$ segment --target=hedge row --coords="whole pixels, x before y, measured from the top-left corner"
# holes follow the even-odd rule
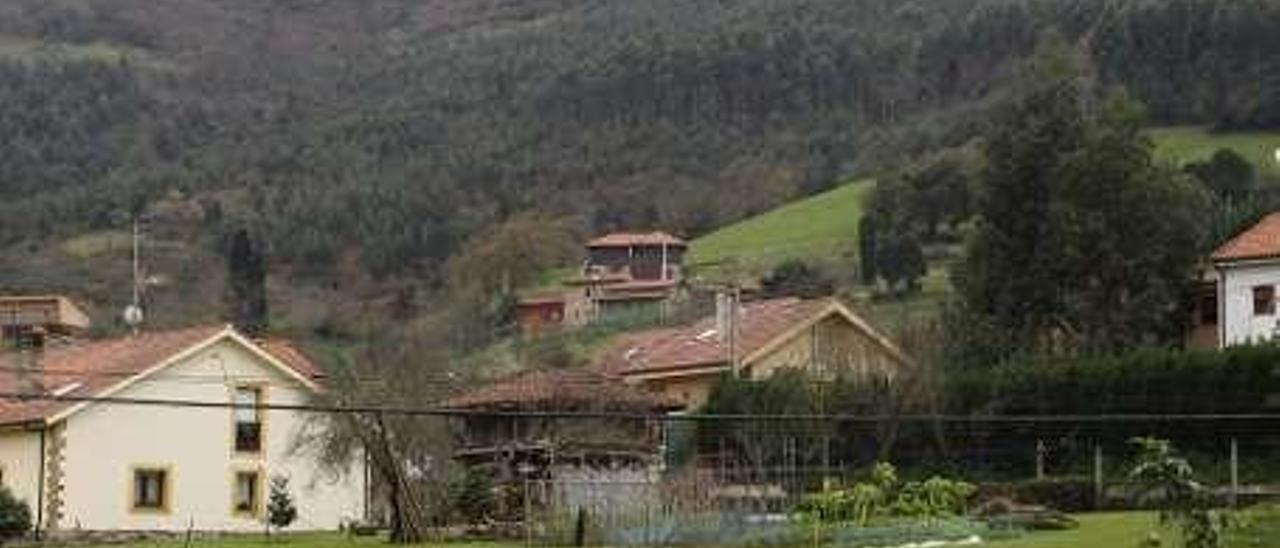
[[[990,371],[960,373],[952,376],[947,387],[951,411],[961,413],[1036,414],[1167,414],[1254,413],[1268,411],[1280,395],[1280,345],[1269,344],[1237,347],[1224,350],[1198,350],[1144,349],[1121,355],[1067,360],[1030,359],[1007,364]]]

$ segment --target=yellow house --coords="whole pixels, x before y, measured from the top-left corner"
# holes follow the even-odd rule
[[[685,326],[656,329],[622,336],[602,354],[597,365],[606,373],[678,400],[691,410],[705,403],[713,386],[723,374],[733,371],[744,378],[763,379],[782,367],[802,368],[817,375],[833,377],[840,373],[892,378],[911,362],[899,348],[846,306],[835,299],[802,300],[795,298],[781,298],[746,303],[739,307],[735,320],[723,311]]]
[[[305,405],[322,386],[323,375],[300,351],[284,340],[250,340],[226,325],[140,333],[136,336],[61,344],[39,350],[22,366],[0,367],[0,465],[0,483],[29,505],[35,526],[44,531],[160,530],[261,531],[270,478],[286,477],[300,515],[290,530],[331,530],[364,517],[365,491],[363,465],[357,457],[340,473],[321,466],[314,448],[294,444],[300,437],[321,424],[295,407]]]

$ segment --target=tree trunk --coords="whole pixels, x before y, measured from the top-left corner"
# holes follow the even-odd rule
[[[375,469],[388,488],[388,501],[391,508],[390,541],[397,544],[421,543],[426,537],[426,512],[421,499],[413,485],[405,476],[402,459],[398,455],[394,447],[391,433],[387,427],[384,418],[379,414],[374,417],[374,428],[366,429],[365,444]]]

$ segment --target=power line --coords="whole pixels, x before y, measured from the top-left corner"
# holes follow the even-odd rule
[[[1060,424],[1223,422],[1280,422],[1280,413],[1146,414],[991,415],[887,414],[673,414],[657,412],[485,410],[433,407],[403,407],[389,406],[247,403],[106,396],[82,396],[16,392],[0,392],[0,398],[18,401],[47,401],[67,403],[84,403],[182,408],[248,409],[328,414],[368,414],[419,417],[478,417],[548,419],[611,419],[656,420],[683,422],[821,422],[879,424],[887,423],[1020,424],[1025,425],[1041,423]]]

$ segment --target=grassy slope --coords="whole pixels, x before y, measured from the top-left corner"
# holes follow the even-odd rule
[[[821,263],[850,265],[856,262],[857,225],[873,185],[869,179],[846,184],[824,193],[802,199],[773,210],[724,227],[693,242],[689,260],[692,264],[719,263],[728,259],[735,262],[729,267],[719,266],[712,271],[729,268],[741,274],[755,276],[786,259],[800,258]],[[1234,148],[1258,166],[1280,175],[1280,166],[1273,155],[1280,146],[1280,132],[1259,132],[1214,134],[1201,127],[1182,126],[1152,129],[1150,133],[1156,142],[1158,156],[1169,161],[1183,162],[1206,158],[1220,148]]]
[[[1224,148],[1233,149],[1252,162],[1261,171],[1265,169],[1280,176],[1280,167],[1275,156],[1277,149],[1280,149],[1280,132],[1246,132],[1222,134],[1212,133],[1201,127],[1181,126],[1152,129],[1149,133],[1157,143],[1157,157],[1178,163],[1206,159],[1219,149]]]
[[[857,226],[867,197],[873,186],[870,180],[860,180],[843,185],[829,191],[794,202],[768,212],[722,228],[693,242],[688,262],[695,264],[735,260],[737,268],[748,273],[759,273],[786,259],[795,258],[824,261],[856,261]]]

